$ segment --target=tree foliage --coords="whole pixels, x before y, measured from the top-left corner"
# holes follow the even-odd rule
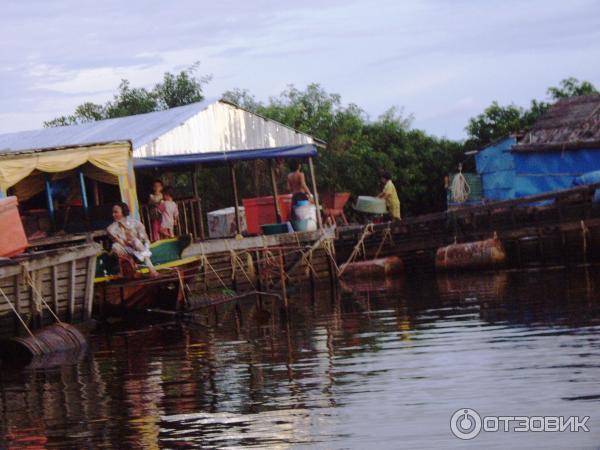
[[[162,82],[157,84],[150,90],[143,88],[131,87],[129,80],[122,80],[113,99],[102,105],[91,102],[86,102],[76,107],[73,114],[60,117],[44,122],[45,127],[65,126],[112,118],[127,116],[172,108],[203,100],[203,86],[209,81],[210,77],[195,78],[194,73],[199,66],[196,64],[191,67],[176,74],[165,72]]]
[[[466,143],[466,149],[480,148],[498,139],[508,135],[518,133],[532,126],[537,119],[549,109],[550,103],[532,99],[529,108],[522,108],[512,104],[502,107],[496,100],[480,114],[470,119],[466,129],[468,136]],[[571,77],[560,81],[559,86],[552,86],[547,89],[547,96],[551,103],[563,99],[576,96],[598,94],[598,91],[593,84],[587,81],[580,81],[575,78]]]
[[[441,139],[412,127],[412,115],[406,115],[403,109],[393,107],[373,121],[358,105],[343,103],[340,95],[328,92],[319,84],[311,84],[302,90],[290,84],[284,91],[265,102],[257,100],[248,90],[236,89],[224,93],[222,98],[246,109],[299,130],[327,143],[327,149],[320,151],[316,160],[319,191],[348,191],[355,195],[375,195],[379,190],[379,172],[384,169],[390,172],[397,186],[402,204],[403,214],[417,214],[440,210],[445,207],[446,193],[443,182],[445,176],[456,169],[458,163],[464,161],[464,151],[483,146],[499,138],[531,126],[538,117],[548,110],[549,102],[532,100],[527,109],[512,104],[504,106],[495,101],[480,114],[470,119],[467,127],[468,139],[464,142]],[[46,123],[46,126],[60,126],[165,109],[203,100],[203,85],[209,81],[208,76],[199,79],[194,76],[197,65],[178,74],[165,73],[162,82],[149,89],[132,87],[126,79],[122,81],[114,98],[103,105],[87,102],[78,106],[72,115],[60,117]],[[227,167],[210,167],[204,169],[198,180],[204,195],[205,207],[210,209],[230,205],[232,196],[230,184],[222,182],[229,177]],[[237,164],[238,182],[242,197],[270,195],[271,189],[268,165],[263,160]],[[579,95],[593,94],[598,92],[590,82],[569,78],[548,89],[548,101]],[[189,190],[187,177],[174,177],[172,182],[183,191]],[[283,191],[286,168],[280,164],[276,168]]]

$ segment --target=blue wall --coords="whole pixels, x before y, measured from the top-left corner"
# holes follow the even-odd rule
[[[515,143],[515,138],[509,137],[493,145],[485,148],[475,155],[477,171],[482,177],[484,197],[488,200],[500,200],[511,199],[569,188],[573,186],[573,180],[582,174],[600,169],[600,149],[584,149],[561,151],[510,152],[511,148]]]
[[[515,165],[510,149],[516,142],[514,138],[509,137],[478,152],[475,157],[477,172],[482,178],[483,190],[484,197],[489,200],[503,200],[513,198],[512,193],[515,180]]]
[[[600,169],[600,149],[579,149],[577,150],[522,153],[513,152],[517,181],[514,191],[515,197],[519,197],[569,188],[573,186],[573,179],[585,173]]]

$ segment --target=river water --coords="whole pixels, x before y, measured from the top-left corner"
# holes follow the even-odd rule
[[[182,324],[167,318],[141,317],[103,327],[93,336],[89,352],[55,361],[35,362],[32,367],[0,370],[0,448],[320,448],[333,449],[352,448],[599,448],[600,442],[600,289],[598,269],[408,277],[365,285],[347,284],[333,294],[327,286],[318,286],[315,292],[292,292],[287,321],[279,305],[265,300],[260,309],[254,299],[216,309]],[[455,438],[450,431],[450,417],[460,408],[472,408],[482,416],[589,416],[587,432],[484,432],[468,442]]]

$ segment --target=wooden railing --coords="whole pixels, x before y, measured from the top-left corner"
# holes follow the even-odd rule
[[[179,219],[174,231],[176,236],[191,234],[195,240],[205,238],[204,221],[201,200],[193,198],[176,200],[179,212]],[[151,236],[151,223],[148,205],[142,205],[141,212],[141,218],[144,225],[149,236]]]

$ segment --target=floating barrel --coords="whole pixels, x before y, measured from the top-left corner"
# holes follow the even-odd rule
[[[400,273],[403,271],[404,267],[403,261],[397,256],[392,256],[388,257],[346,264],[342,266],[342,277],[347,278],[352,278],[356,279],[363,278],[373,278],[378,277],[382,278],[388,276]]]
[[[500,240],[494,238],[486,240],[468,243],[454,244],[444,247],[438,249],[436,253],[436,268],[444,270],[451,269],[461,269],[490,268],[500,266],[506,262],[506,253]]]
[[[34,332],[33,336],[21,337],[14,337],[0,344],[0,358],[7,360],[13,359],[22,360],[30,360],[34,357],[38,357],[60,352],[69,351],[78,351],[86,346],[86,338],[82,332],[74,326],[66,323],[58,323],[48,326]]]

